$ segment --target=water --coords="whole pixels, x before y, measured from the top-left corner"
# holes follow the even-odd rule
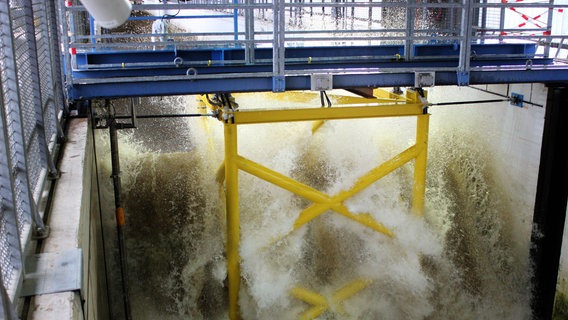
[[[290,290],[298,285],[329,298],[341,288],[357,279],[364,279],[367,286],[343,302],[343,307],[335,305],[317,319],[530,319],[530,290],[528,258],[531,207],[518,204],[524,196],[510,193],[515,177],[504,187],[501,156],[487,142],[498,137],[484,126],[494,125],[480,118],[480,110],[466,106],[459,109],[432,109],[425,218],[410,214],[413,164],[409,163],[343,203],[354,213],[367,213],[393,231],[392,239],[332,212],[327,212],[295,231],[292,226],[298,214],[309,202],[246,173],[240,173],[241,247],[241,312],[244,319],[294,319],[311,306],[290,295]],[[191,119],[174,123],[161,120],[140,124],[140,128],[132,132],[120,131],[121,161],[127,223],[127,250],[134,319],[227,319],[226,277],[224,251],[224,209],[215,175],[223,157],[222,125],[213,119]],[[401,119],[347,120],[327,122],[312,136],[310,122],[246,126],[239,127],[239,154],[331,195],[347,189],[362,175],[414,143],[415,118]],[[241,107],[288,107],[299,104],[285,99],[275,100],[263,94],[235,95]],[[194,112],[198,106],[196,97],[154,99],[155,105],[168,106],[165,111]],[[298,106],[318,106],[320,98],[315,95]],[[101,177],[109,177],[108,159],[102,159]],[[112,206],[108,215],[109,231],[113,228]],[[97,144],[104,150],[108,138],[103,136]],[[111,307],[115,315],[121,315],[119,303]],[[115,287],[111,296],[120,297]],[[105,193],[112,199],[110,187]],[[440,90],[438,96],[448,95]]]

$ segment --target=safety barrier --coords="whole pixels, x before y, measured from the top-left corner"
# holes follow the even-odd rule
[[[54,152],[58,140],[63,138],[61,123],[64,102],[60,60],[57,1],[21,0],[0,2],[0,15],[3,21],[0,30],[0,175],[0,294],[0,319],[16,319],[15,306],[20,296],[20,290],[24,276],[25,251],[30,249],[31,236],[39,237],[46,236],[48,229],[45,225],[40,214],[39,202],[48,178],[57,178],[58,173],[54,163]]]
[[[227,238],[226,248],[229,300],[229,315],[231,319],[240,319],[238,300],[241,276],[239,251],[240,241],[239,184],[238,174],[241,170],[291,192],[313,203],[300,212],[293,225],[291,232],[305,225],[317,217],[330,210],[365,226],[390,238],[396,238],[394,233],[367,213],[353,213],[343,203],[383,177],[414,159],[414,177],[412,203],[412,211],[420,216],[424,212],[424,203],[429,118],[425,92],[421,90],[408,90],[405,98],[390,94],[395,98],[366,98],[354,97],[346,98],[341,102],[352,106],[346,107],[290,109],[280,110],[236,110],[235,104],[228,99],[221,99],[222,103],[212,107],[224,125],[225,151],[224,168]],[[404,116],[416,116],[417,120],[415,144],[361,176],[349,189],[341,191],[335,195],[329,195],[239,155],[237,148],[238,141],[237,126],[279,122],[306,121],[391,117],[402,117]],[[344,301],[367,287],[372,281],[368,279],[358,278],[336,290],[330,300],[318,293],[300,286],[292,288],[290,295],[311,305],[309,309],[299,315],[299,319],[312,319],[329,310],[342,314]]]
[[[126,83],[125,88],[137,94],[128,84],[164,81],[169,86],[176,86],[175,81],[192,81],[230,78],[235,88],[228,88],[229,93],[248,90],[234,84],[236,78],[271,79],[273,92],[302,89],[296,84],[286,84],[286,78],[322,73],[341,75],[349,73],[382,74],[423,71],[434,72],[453,72],[458,85],[468,85],[471,71],[490,70],[554,70],[566,67],[553,65],[568,53],[564,41],[566,30],[556,27],[565,23],[568,4],[532,1],[470,1],[458,0],[436,1],[415,0],[411,1],[270,1],[264,0],[161,2],[148,0],[142,4],[135,4],[131,23],[146,21],[146,28],[107,30],[97,28],[96,21],[91,21],[89,31],[72,30],[73,22],[85,13],[82,7],[71,2],[65,9],[69,18],[64,28],[71,31],[64,42],[68,84],[70,88],[90,85],[94,87],[106,83]],[[170,26],[169,31],[152,33],[149,24],[162,23]],[[401,62],[423,62],[433,60],[441,61],[457,60],[457,64],[406,64]],[[104,87],[95,92],[77,92],[73,97],[105,95]],[[177,90],[155,89],[156,94],[173,92],[184,93],[183,88]],[[202,93],[214,92],[213,85],[198,88]],[[544,76],[554,80],[554,74]],[[512,49],[511,44],[522,45]],[[256,86],[248,91],[258,91]],[[382,50],[367,50],[378,47]]]

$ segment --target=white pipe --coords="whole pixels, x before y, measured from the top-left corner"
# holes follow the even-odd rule
[[[115,28],[123,24],[129,17],[131,12],[132,6],[129,0],[80,0],[86,9],[100,26],[108,29]]]

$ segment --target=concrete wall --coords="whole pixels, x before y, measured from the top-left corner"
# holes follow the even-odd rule
[[[44,240],[41,246],[41,253],[63,253],[78,248],[82,248],[82,286],[81,290],[52,293],[34,296],[31,300],[31,304],[27,319],[42,320],[89,319],[107,319],[106,306],[106,295],[104,281],[104,269],[102,265],[104,260],[100,258],[100,228],[97,223],[97,216],[90,212],[98,212],[98,203],[91,201],[91,194],[96,194],[97,188],[94,167],[91,138],[87,119],[71,119],[69,125],[66,143],[64,147],[62,159],[59,166],[61,177],[56,183],[54,194],[53,204],[49,211],[48,225],[51,231],[50,236]]]
[[[507,204],[510,217],[507,221],[517,256],[528,265],[530,240],[538,175],[547,90],[543,84],[507,84],[503,85],[483,85],[468,87],[436,87],[429,90],[429,101],[433,103],[439,102],[488,100],[504,98],[514,93],[522,94],[526,102],[520,107],[512,105],[507,101],[495,103],[476,103],[435,107],[430,108],[431,117],[430,134],[431,140],[442,137],[446,134],[457,131],[465,132],[470,142],[485,150],[488,161],[486,165],[491,173],[493,183],[503,196],[502,202]]]

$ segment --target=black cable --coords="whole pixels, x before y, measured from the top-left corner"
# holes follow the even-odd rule
[[[207,116],[216,117],[216,115],[211,113],[207,113],[209,114],[165,114],[159,115],[161,114],[149,115],[136,115],[136,119],[144,119],[163,118],[170,118],[191,117],[202,117]],[[115,119],[129,119],[132,117],[130,116],[115,116]]]
[[[209,94],[205,94],[205,96],[209,104],[210,103],[212,105],[219,107],[221,106],[221,102],[218,101],[214,102],[214,101],[210,99]]]
[[[468,87],[482,92],[483,92],[499,96],[504,97],[511,99],[511,97],[509,97],[509,86],[507,86],[507,95],[505,95],[494,92],[488,90],[470,86]],[[544,107],[543,105],[534,103],[529,101],[522,100],[520,102],[533,105],[534,106],[540,107]]]
[[[161,19],[163,21],[165,19],[169,19],[173,17],[175,17],[179,14],[181,9],[180,10],[179,6],[177,12],[173,15],[168,14],[164,14]],[[177,3],[180,4],[180,2],[181,1],[177,0]]]
[[[432,103],[429,105],[433,106],[437,106],[456,105],[470,104],[483,103],[490,103],[501,102],[510,101],[510,99],[494,99],[492,100],[482,100],[464,101],[452,102]]]
[[[320,95],[321,105],[323,107],[325,107],[325,102],[328,102],[327,103],[327,107],[331,107],[332,105],[331,101],[328,96],[326,92],[327,91],[320,91]],[[324,100],[325,97],[325,101]]]

